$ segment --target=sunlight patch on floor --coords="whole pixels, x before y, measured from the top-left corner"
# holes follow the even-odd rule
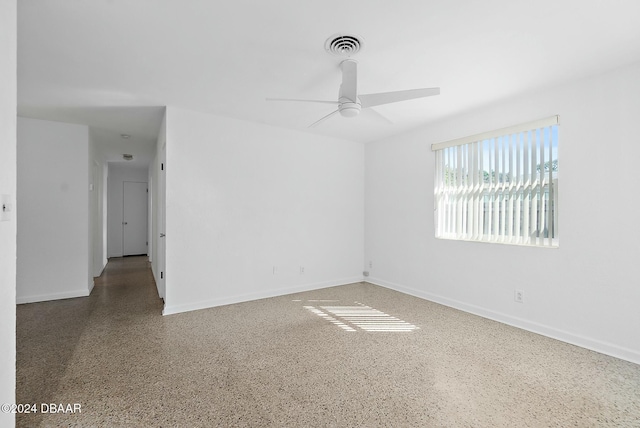
[[[337,320],[329,315],[318,309],[312,306],[304,306],[305,309],[307,309],[313,313],[330,322],[338,326],[346,331],[356,331],[356,330],[349,326]]]
[[[354,302],[356,305],[342,306],[337,305],[331,306],[304,306],[304,308],[326,320],[340,327],[346,331],[356,331],[356,328],[366,331],[375,332],[409,332],[419,329],[419,327],[358,302]],[[306,302],[320,302],[310,300]]]

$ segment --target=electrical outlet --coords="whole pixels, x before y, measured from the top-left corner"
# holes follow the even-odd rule
[[[278,268],[277,266],[273,266],[273,275],[277,275],[278,273]]]
[[[305,273],[305,269],[304,266],[300,266],[299,272],[301,275]]]
[[[373,265],[372,261],[369,261],[369,267],[370,269],[374,266]]]
[[[524,291],[522,290],[515,290],[514,294],[514,298],[515,302],[522,303],[524,303]]]

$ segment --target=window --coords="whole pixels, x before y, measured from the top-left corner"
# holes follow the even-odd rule
[[[432,145],[436,160],[435,171],[435,229],[437,238],[551,247],[558,247],[558,115],[547,119]]]

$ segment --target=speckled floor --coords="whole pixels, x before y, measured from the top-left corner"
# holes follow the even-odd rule
[[[164,317],[146,258],[112,259],[90,297],[17,306],[17,403],[34,403],[81,404],[81,413],[37,413],[17,416],[17,427],[81,426],[86,427],[263,427],[640,427],[640,366],[557,341],[376,286],[360,283]]]

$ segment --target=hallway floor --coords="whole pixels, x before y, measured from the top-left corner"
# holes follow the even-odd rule
[[[153,348],[161,345],[154,341],[154,330],[162,327],[162,301],[158,296],[147,256],[110,259],[101,277],[96,279],[94,289],[89,297],[19,305],[17,309],[17,403],[45,403],[70,404],[81,403],[82,414],[43,414],[17,415],[17,426],[32,427],[43,421],[43,426],[60,426],[77,422],[82,426],[110,426],[108,412],[115,408],[128,409],[135,404],[135,395],[147,388],[144,379],[145,368],[167,370],[166,364],[154,365],[154,359],[144,361]],[[105,415],[103,420],[95,419],[96,414]],[[127,412],[118,409],[121,418]]]
[[[49,404],[81,405],[81,412],[21,414],[17,418],[17,427],[49,427],[70,426],[93,427],[233,427],[237,426],[344,427],[406,426],[411,427],[640,427],[640,366],[370,284],[360,283],[162,317],[162,307],[146,256],[112,259],[89,297],[20,305],[17,310],[17,403]]]

